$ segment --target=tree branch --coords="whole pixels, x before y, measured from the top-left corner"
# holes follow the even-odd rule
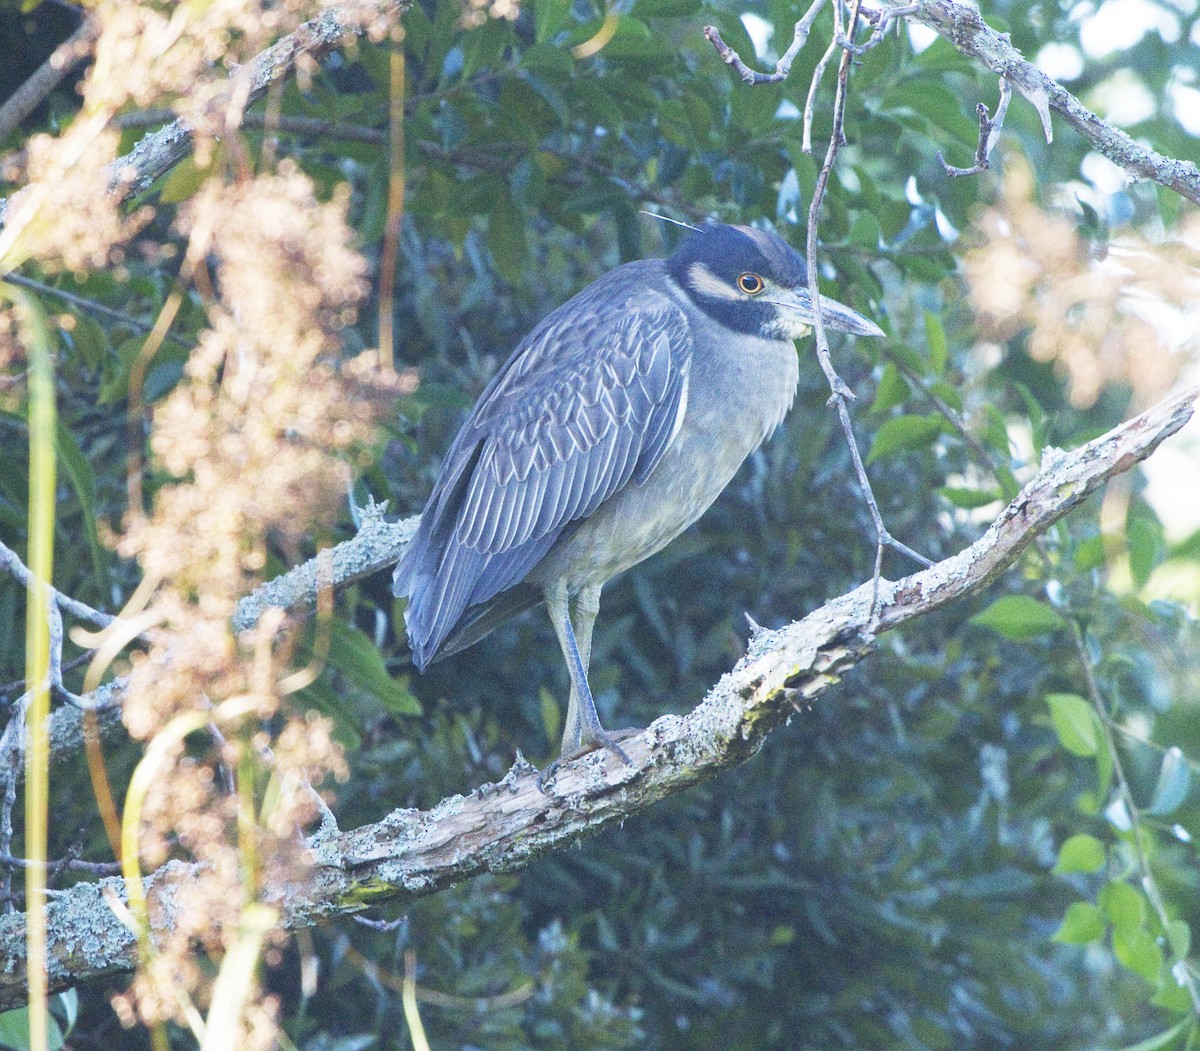
[[[44,101],[58,85],[91,51],[98,36],[99,21],[85,12],[82,22],[70,37],[56,48],[49,58],[0,106],[0,140],[4,139],[16,129],[26,117]]]
[[[1007,37],[986,25],[976,5],[950,0],[917,0],[915,12],[909,16],[935,30],[963,54],[980,61],[1009,82],[1038,110],[1049,142],[1051,138],[1050,109],[1055,111],[1099,152],[1133,176],[1152,180],[1175,191],[1193,202],[1200,203],[1200,169],[1192,162],[1168,158],[1139,143],[1089,110],[1072,94],[1021,56]]]
[[[429,811],[397,810],[376,824],[343,833],[314,836],[309,842],[314,864],[311,881],[275,888],[275,902],[289,927],[299,927],[389,901],[406,903],[487,871],[511,871],[617,823],[659,801],[753,757],[771,731],[788,718],[798,701],[812,702],[873,649],[871,584],[865,584],[783,629],[755,633],[746,656],[715,685],[698,707],[684,716],[666,715],[621,744],[633,763],[628,767],[603,749],[562,765],[545,795],[536,786],[533,768],[519,762],[500,783],[445,800]],[[1191,418],[1198,391],[1192,390],[1168,400],[1069,454],[1047,448],[1040,471],[972,546],[936,565],[896,583],[884,582],[874,623],[876,633],[894,628],[985,588],[1036,538],[1115,475],[1130,469]],[[50,983],[56,989],[94,977],[133,970],[137,941],[106,901],[106,895],[123,895],[121,879],[76,885],[55,898],[49,906]],[[0,1009],[19,1005],[25,998],[25,918],[19,914],[0,918]],[[156,931],[171,929],[179,882],[195,877],[199,866],[175,861],[146,877],[145,886]],[[363,556],[351,571],[361,575],[372,556]]]

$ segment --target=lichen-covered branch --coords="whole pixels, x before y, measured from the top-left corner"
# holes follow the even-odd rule
[[[500,783],[446,799],[429,811],[397,810],[378,823],[344,833],[332,832],[310,840],[313,865],[311,880],[273,889],[284,922],[294,928],[385,902],[408,902],[484,872],[511,871],[623,820],[658,801],[753,757],[767,736],[803,703],[813,701],[872,649],[875,634],[899,626],[983,588],[1016,560],[1024,548],[1111,478],[1143,460],[1191,417],[1198,391],[1192,390],[1166,401],[1071,453],[1047,450],[1040,471],[973,545],[951,558],[896,583],[884,581],[873,621],[871,585],[863,585],[781,630],[756,632],[747,654],[688,715],[667,715],[621,743],[633,764],[628,766],[604,750],[564,763],[543,795],[529,766],[516,765]],[[120,879],[76,886],[57,897],[48,908],[52,989],[135,967],[136,941],[108,903],[108,897],[124,894]],[[0,917],[0,1009],[19,1005],[25,999],[24,916]],[[174,861],[145,878],[153,928],[167,931],[174,923],[175,888],[195,872],[195,867]]]
[[[1174,190],[1191,201],[1200,203],[1200,167],[1190,161],[1169,158],[1139,143],[1089,110],[1072,94],[1024,58],[1006,36],[986,24],[977,6],[955,0],[917,0],[915,11],[908,16],[934,29],[963,54],[979,61],[1013,85],[1039,112],[1048,142],[1051,137],[1050,110],[1055,111],[1100,153],[1134,177],[1148,179]]]
[[[292,612],[315,609],[321,588],[330,586],[337,588],[366,577],[398,562],[419,523],[419,514],[392,524],[383,519],[386,504],[371,503],[361,510],[361,526],[355,537],[261,585],[239,602],[232,618],[234,630],[239,632],[251,628],[268,608],[279,608]]]

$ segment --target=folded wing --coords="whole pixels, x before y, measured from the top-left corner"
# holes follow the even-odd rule
[[[405,616],[415,660],[422,669],[461,622],[477,619],[480,607],[521,582],[572,524],[586,518],[623,486],[645,482],[678,429],[685,407],[691,338],[686,316],[666,295],[643,290],[628,297],[614,311],[611,299],[590,289],[545,319],[516,350],[482,396],[450,450],[417,532],[394,576],[394,593],[410,597]]]

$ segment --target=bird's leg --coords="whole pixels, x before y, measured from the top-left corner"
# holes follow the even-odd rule
[[[568,595],[565,582],[557,582],[545,589],[547,607],[568,667],[571,683],[571,691],[563,741],[563,759],[573,752],[590,747],[604,747],[615,754],[627,764],[632,765],[627,755],[607,733],[600,722],[587,681],[586,669],[571,621]],[[587,597],[575,610],[590,658],[592,628],[598,608],[599,589],[588,589]],[[543,784],[553,772],[557,763],[551,765],[539,780]]]
[[[565,756],[583,748],[585,741],[595,739],[593,734],[587,731],[598,730],[603,735],[604,731],[600,725],[591,696],[587,676],[589,671],[594,623],[598,614],[601,588],[597,586],[590,586],[583,589],[576,595],[571,613],[571,624],[576,642],[592,717],[590,724],[585,724],[585,712],[573,680],[560,754]]]

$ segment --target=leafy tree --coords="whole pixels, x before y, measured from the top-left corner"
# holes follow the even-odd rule
[[[0,460],[0,679],[10,716],[3,740],[4,1005],[21,1004],[37,947],[38,885],[49,882],[51,1015],[0,1014],[0,1043],[145,1046],[531,1048],[1200,1047],[1200,982],[1189,934],[1197,920],[1196,667],[1200,544],[1183,438],[1128,474],[1189,412],[1186,396],[1151,412],[1143,444],[1102,443],[1070,464],[1107,463],[1104,496],[1053,522],[1079,495],[1055,473],[1075,449],[1163,400],[1196,366],[1200,175],[1191,163],[1199,102],[1190,58],[1200,23],[1174,6],[917,3],[894,9],[659,0],[623,4],[470,2],[112,7],[88,13],[76,77],[0,128],[5,145],[0,417],[11,452]],[[697,526],[606,590],[591,678],[603,714],[617,726],[688,712],[744,654],[799,671],[735,681],[762,732],[692,771],[662,741],[700,741],[694,722],[665,722],[630,783],[615,792],[586,761],[566,774],[564,794],[539,797],[515,757],[552,755],[567,679],[545,618],[526,616],[418,677],[383,568],[408,536],[367,502],[385,496],[403,520],[419,511],[462,414],[535,321],[614,264],[671,250],[685,232],[672,220],[770,223],[801,250],[813,230],[821,288],[883,324],[889,338],[832,348],[884,523],[964,589],[946,606],[917,587],[829,607],[855,629],[819,637],[817,665],[798,663],[811,626],[779,629],[871,578],[877,544],[845,438],[808,340],[793,413]],[[995,521],[1008,524],[1004,575],[947,562]],[[0,11],[9,32],[71,36],[57,5]],[[457,815],[496,815],[538,807],[544,838],[454,824]],[[406,844],[453,833],[442,868],[406,869]],[[785,75],[750,85],[722,55],[769,74],[796,38],[808,30]],[[22,723],[53,699],[51,762]],[[48,843],[38,846],[38,788],[48,775]],[[26,582],[51,553],[54,594]],[[887,578],[919,568],[888,552]],[[330,791],[324,816],[305,782]]]

